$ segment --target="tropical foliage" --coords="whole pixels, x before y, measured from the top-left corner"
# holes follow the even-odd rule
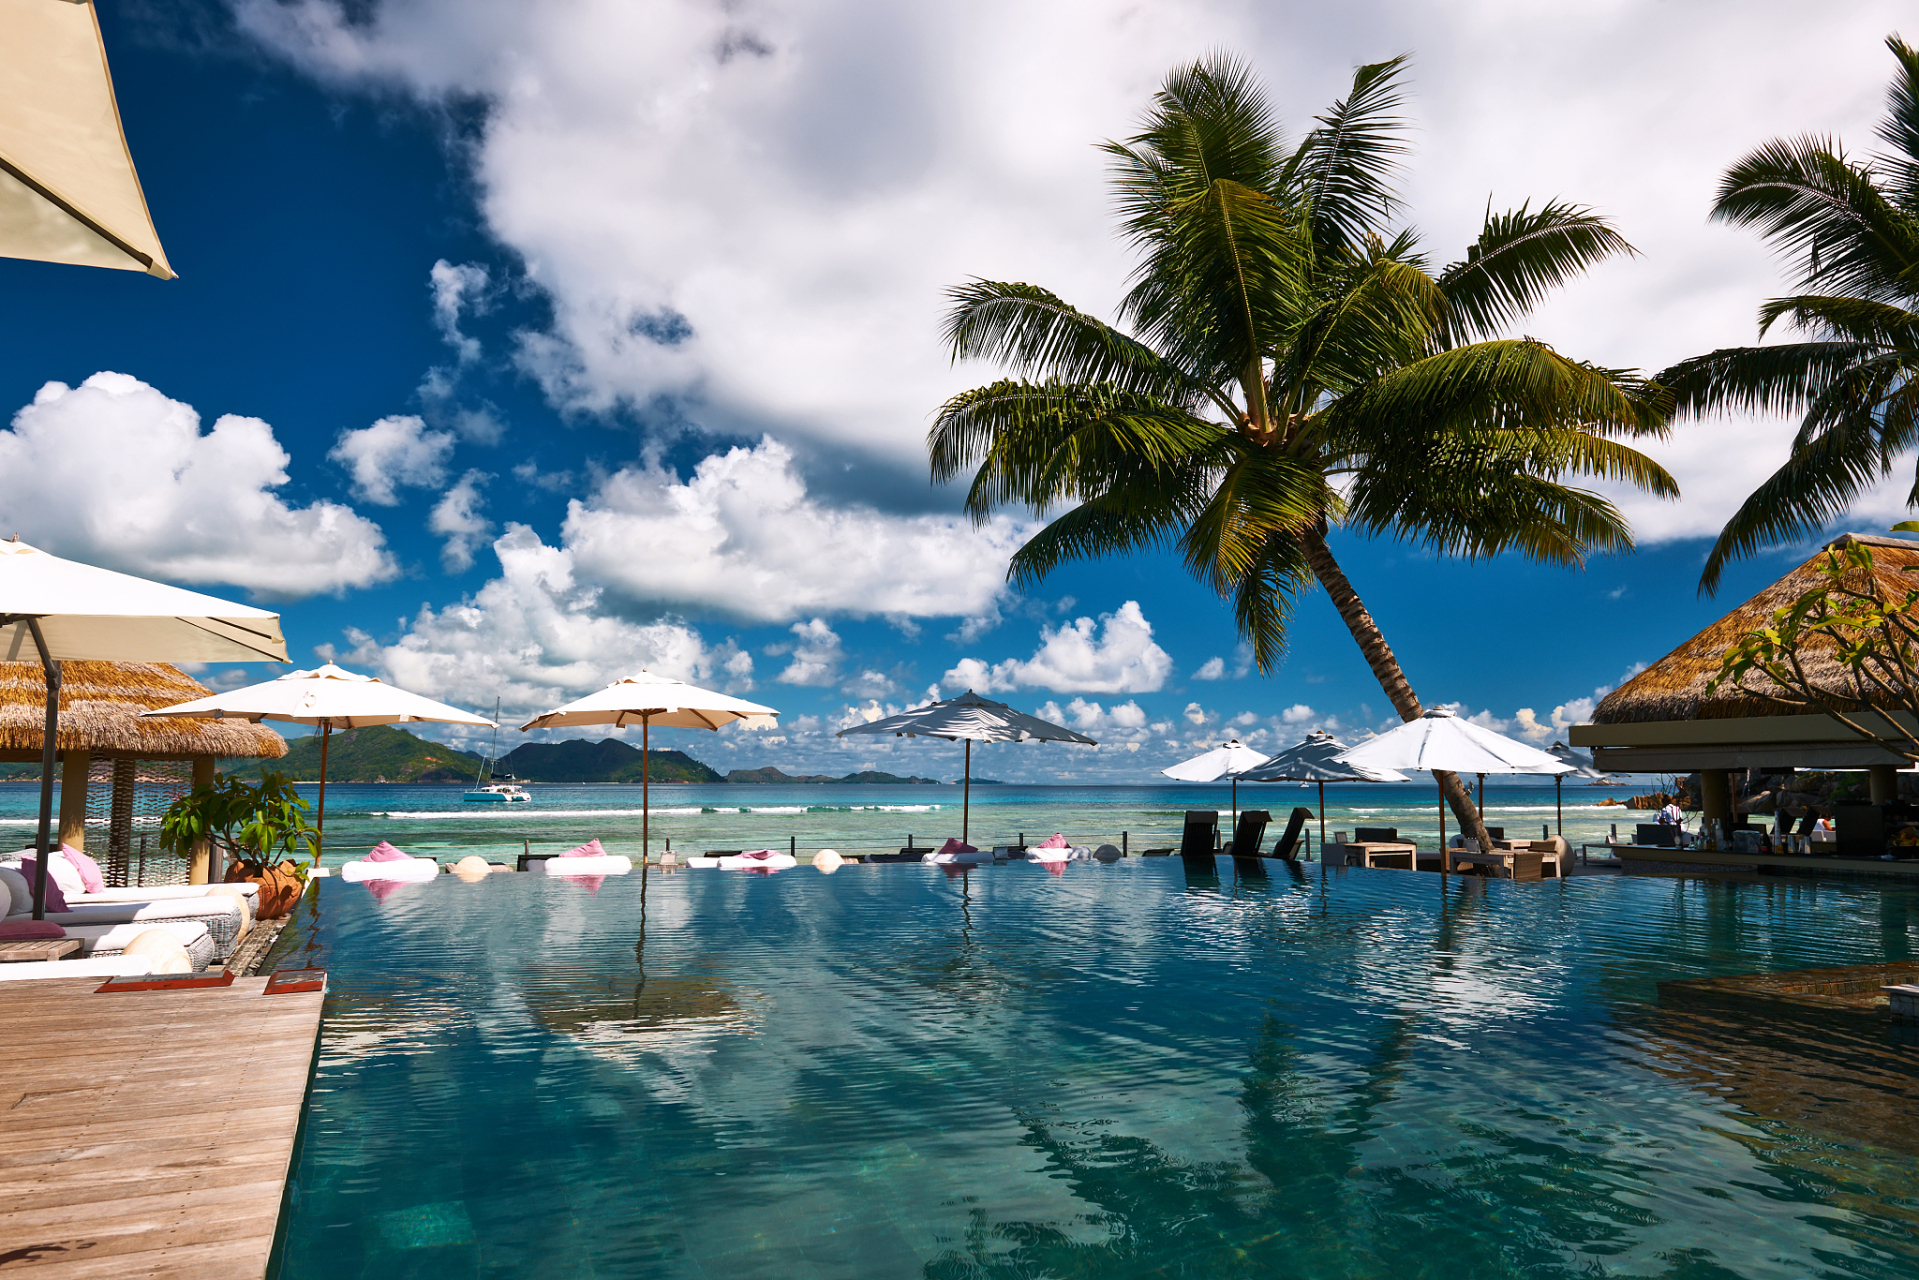
[[[1295,144],[1289,143],[1248,68],[1219,56],[1173,71],[1134,138],[1107,144],[1123,234],[1140,259],[1113,324],[1031,284],[978,280],[955,289],[945,334],[955,360],[994,360],[1011,376],[956,396],[939,409],[928,443],[936,480],[973,473],[966,506],[978,520],[1009,504],[1059,514],[1013,558],[1011,578],[1028,586],[1067,561],[1167,547],[1227,601],[1263,672],[1280,662],[1292,609],[1314,582],[1325,587],[1401,717],[1416,718],[1423,708],[1328,544],[1335,526],[1475,559],[1510,552],[1565,566],[1632,545],[1629,527],[1611,501],[1574,480],[1609,480],[1676,497],[1672,477],[1623,441],[1664,433],[1670,405],[1662,390],[1633,374],[1575,360],[1532,338],[1503,336],[1553,288],[1630,246],[1601,216],[1558,201],[1492,214],[1459,261],[1435,268],[1395,217],[1403,58],[1359,68],[1349,93]],[[1463,823],[1485,838],[1462,786],[1440,776]]]
[[[1719,672],[1708,686],[1708,697],[1725,685],[1791,712],[1827,714],[1852,732],[1908,760],[1919,761],[1919,736],[1892,716],[1872,714],[1869,708],[1906,712],[1919,719],[1919,587],[1892,594],[1883,589],[1870,546],[1854,543],[1827,551],[1818,582],[1740,639],[1724,654]]]
[[[190,856],[195,845],[205,840],[232,860],[267,865],[293,855],[302,846],[316,857],[318,833],[307,817],[309,806],[285,776],[269,771],[256,784],[232,775],[218,775],[213,782],[198,784],[169,807],[160,822],[160,847],[181,857]]]
[[[1894,36],[1886,42],[1897,63],[1887,116],[1878,133],[1888,150],[1863,160],[1849,156],[1836,139],[1808,135],[1768,142],[1732,166],[1722,180],[1711,216],[1722,222],[1756,229],[1785,257],[1793,272],[1793,294],[1765,301],[1758,314],[1761,339],[1781,325],[1802,340],[1723,349],[1682,362],[1661,374],[1682,413],[1788,414],[1800,420],[1787,461],[1750,496],[1723,528],[1702,572],[1701,590],[1713,591],[1728,562],[1758,549],[1823,531],[1869,486],[1888,477],[1919,439],[1919,170],[1919,53]],[[1918,475],[1907,501],[1919,505]]]

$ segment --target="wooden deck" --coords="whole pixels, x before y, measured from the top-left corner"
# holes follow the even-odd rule
[[[1901,861],[1824,856],[1742,853],[1654,846],[1614,845],[1606,847],[1623,863],[1643,862],[1685,864],[1703,867],[1756,868],[1795,872],[1853,874],[1906,877],[1919,876],[1919,860]]]
[[[317,1041],[322,998],[320,992],[262,995],[266,978],[242,978],[225,988],[97,994],[98,977],[0,983],[0,1277],[64,1280],[135,1277],[260,1280],[267,1267]]]

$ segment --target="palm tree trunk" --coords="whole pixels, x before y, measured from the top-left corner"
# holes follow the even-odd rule
[[[1404,722],[1420,718],[1425,712],[1379,628],[1329,549],[1323,531],[1316,529],[1301,535],[1300,542],[1308,563],[1356,641],[1386,696]],[[1492,847],[1481,815],[1456,772],[1433,770],[1434,777],[1465,834],[1477,841],[1483,851]]]

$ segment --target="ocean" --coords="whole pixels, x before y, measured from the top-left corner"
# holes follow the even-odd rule
[[[552,852],[598,838],[610,851],[633,854],[641,841],[642,792],[634,785],[529,785],[531,804],[465,804],[463,785],[335,784],[328,785],[325,862],[332,864],[357,856],[383,839],[415,855],[446,861],[473,854],[505,862],[524,850]],[[830,847],[850,855],[937,844],[962,832],[962,795],[960,786],[813,784],[660,784],[651,789],[651,847],[692,854],[708,849],[796,848],[803,854]],[[1080,845],[1121,844],[1132,852],[1177,844],[1185,810],[1217,808],[1224,828],[1232,794],[1228,784],[1169,784],[1141,786],[975,785],[967,836],[977,846],[1039,841],[1057,831]],[[1558,827],[1574,845],[1602,842],[1615,823],[1624,831],[1649,815],[1618,806],[1645,786],[1565,785],[1562,828],[1550,780],[1487,780],[1485,819],[1512,839]],[[1361,825],[1395,827],[1402,837],[1431,847],[1438,831],[1437,790],[1428,779],[1405,784],[1329,784],[1325,791],[1328,835]],[[1318,847],[1317,790],[1294,783],[1240,785],[1240,808],[1267,808],[1274,816],[1268,847],[1294,805],[1314,808],[1313,844]],[[0,831],[29,844],[37,810],[37,784],[0,783]],[[153,819],[140,819],[137,832],[151,834]],[[300,791],[314,800],[318,787],[302,784]],[[1448,812],[1447,833],[1458,828]]]

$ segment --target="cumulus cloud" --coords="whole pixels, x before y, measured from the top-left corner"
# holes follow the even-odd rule
[[[482,309],[490,278],[486,267],[476,264],[454,265],[441,258],[432,266],[429,276],[435,322],[443,339],[454,350],[459,364],[475,363],[483,352],[479,340],[464,333],[459,325],[465,312]]]
[[[603,611],[600,590],[579,580],[568,550],[547,546],[527,527],[512,523],[493,545],[502,572],[471,597],[439,609],[423,607],[395,640],[383,641],[359,632],[349,634],[355,647],[341,658],[374,668],[401,687],[458,705],[488,706],[499,697],[514,714],[537,711],[568,701],[641,669],[731,691],[750,687],[752,660],[732,640],[710,643],[698,630],[679,621],[633,622]]]
[[[429,520],[429,530],[443,537],[442,562],[450,572],[463,572],[472,567],[475,551],[492,529],[492,524],[480,513],[484,501],[479,489],[491,476],[477,470],[469,470],[442,497],[432,510]]]
[[[1007,692],[1030,686],[1062,692],[1129,693],[1158,691],[1173,669],[1171,656],[1152,640],[1152,629],[1136,601],[1127,601],[1113,613],[1075,619],[1054,628],[1042,627],[1041,644],[1030,660],[1009,659],[990,666],[978,659],[963,658],[942,677],[942,686],[955,690],[971,688],[978,692]]]
[[[1225,658],[1218,656],[1211,657],[1192,673],[1191,678],[1203,681],[1215,681],[1227,678],[1229,673],[1232,679],[1243,679],[1250,673],[1252,666],[1252,647],[1242,641],[1235,648],[1233,661],[1230,669]]]
[[[1510,722],[1511,730],[1535,742],[1543,743],[1551,739],[1563,739],[1571,726],[1590,722],[1597,704],[1616,687],[1646,668],[1646,664],[1640,661],[1628,668],[1616,682],[1595,687],[1589,696],[1573,698],[1553,708],[1548,716],[1542,720],[1533,708],[1520,708]]]
[[[436,487],[445,481],[447,463],[455,444],[453,433],[429,430],[422,418],[412,415],[382,417],[369,427],[342,432],[328,457],[349,470],[357,496],[384,507],[398,505],[400,487]]]
[[[805,686],[824,686],[833,684],[838,678],[839,668],[844,658],[841,638],[821,619],[815,618],[806,622],[794,624],[790,629],[796,638],[791,664],[776,678],[783,683]]]
[[[1049,701],[1033,713],[1039,718],[1063,725],[1095,739],[1103,747],[1135,751],[1154,733],[1147,712],[1134,700],[1108,707],[1082,698],[1074,698],[1062,709],[1057,702]]]
[[[1210,658],[1192,673],[1192,679],[1204,681],[1215,681],[1223,679],[1226,673],[1225,660],[1217,655]]]
[[[991,612],[1004,595],[1006,562],[1034,527],[1001,517],[979,527],[961,516],[892,516],[872,509],[828,507],[810,495],[787,446],[769,437],[750,449],[741,447],[705,458],[688,479],[654,465],[626,467],[604,478],[588,499],[571,501],[562,534],[579,573],[614,595],[642,604],[715,612],[757,622],[782,622],[816,613],[895,617],[972,616]]]
[[[144,576],[197,584],[234,584],[267,599],[293,599],[386,581],[398,573],[379,526],[338,503],[292,506],[273,492],[288,482],[287,456],[267,422],[225,414],[203,435],[196,410],[129,375],[102,371],[76,387],[50,381],[0,434],[0,522],[23,539],[62,555]]]

